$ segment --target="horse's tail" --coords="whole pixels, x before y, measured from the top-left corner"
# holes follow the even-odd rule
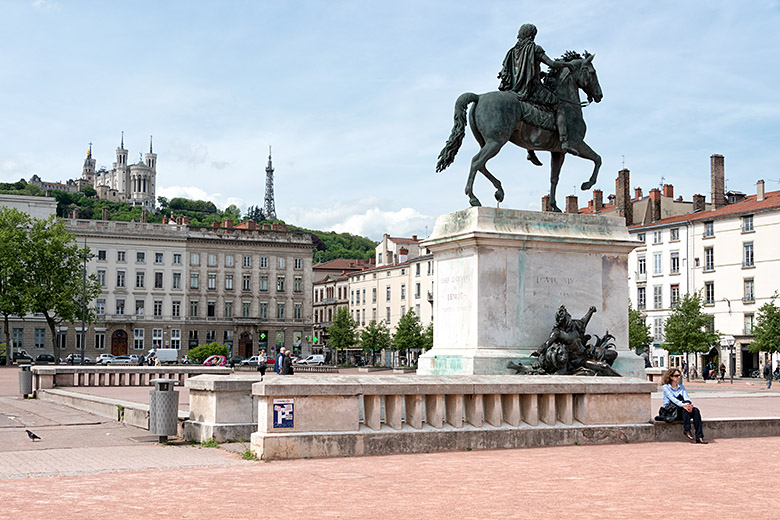
[[[476,103],[480,97],[476,94],[472,93],[464,93],[456,100],[454,114],[454,125],[452,129],[451,134],[439,155],[436,168],[436,172],[441,172],[453,163],[455,157],[461,145],[465,135],[467,107],[471,102]]]

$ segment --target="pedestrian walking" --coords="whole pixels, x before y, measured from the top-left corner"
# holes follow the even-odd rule
[[[281,346],[279,353],[276,357],[275,363],[274,366],[274,372],[281,375],[282,365],[283,360],[284,358],[285,348]]]
[[[294,371],[292,366],[292,362],[291,351],[287,350],[283,356],[281,372],[282,375],[293,375]]]
[[[767,384],[766,389],[770,389],[772,384],[772,368],[771,359],[768,359],[764,366],[763,373],[764,378],[767,380]]]
[[[267,368],[266,365],[267,360],[265,352],[265,350],[260,350],[258,357],[258,360],[257,371],[261,373],[261,376],[264,376]]]
[[[720,372],[720,379],[723,383],[726,372],[726,368],[724,363],[720,363],[720,368],[719,366]]]

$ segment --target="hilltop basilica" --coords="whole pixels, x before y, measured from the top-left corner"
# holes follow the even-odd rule
[[[136,206],[141,206],[151,211],[155,211],[156,197],[156,169],[157,155],[153,152],[152,141],[150,136],[149,152],[139,156],[138,162],[129,165],[128,156],[128,151],[124,146],[123,132],[121,142],[116,151],[116,159],[110,171],[103,168],[95,171],[96,161],[92,156],[91,143],[84,162],[82,173],[82,178],[77,181],[79,190],[88,185],[95,189],[99,198],[117,202],[124,202]]]

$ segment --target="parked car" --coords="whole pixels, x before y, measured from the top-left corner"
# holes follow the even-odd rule
[[[313,354],[304,359],[301,359],[296,362],[297,364],[308,365],[315,365],[319,366],[324,364],[325,360],[325,356],[322,354]]]
[[[55,357],[51,354],[41,354],[37,356],[36,357],[35,362],[38,363],[55,363]],[[62,363],[62,359],[60,359],[59,362]]]
[[[138,356],[123,355],[125,356],[116,356],[112,358],[105,363],[108,365],[115,365],[124,364],[128,365],[133,364],[138,364]]]
[[[247,359],[242,356],[238,355],[234,356],[228,360],[228,364],[229,364],[231,360],[235,365],[241,365],[244,360]]]
[[[81,354],[70,354],[66,357],[65,362],[69,364],[81,364]],[[88,357],[84,357],[84,364],[93,364],[92,360]]]
[[[113,359],[115,356],[111,354],[105,353],[99,355],[96,359],[96,364],[106,365],[107,364],[109,360]]]
[[[220,355],[212,355],[206,359],[203,363],[204,366],[226,366],[227,362],[227,357]]]
[[[34,360],[32,356],[28,354],[25,350],[21,350],[13,353],[13,361],[16,362],[20,361],[24,362],[26,361],[33,362]]]
[[[251,356],[250,358],[244,359],[239,363],[243,366],[257,366],[259,363],[259,357],[257,356]]]

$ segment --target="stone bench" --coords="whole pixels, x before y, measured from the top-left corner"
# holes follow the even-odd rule
[[[159,366],[99,366],[48,365],[50,366],[32,366],[34,391],[59,387],[118,386],[149,386],[149,380],[158,378],[176,379],[181,386],[188,378],[203,374],[221,374],[226,375],[231,373],[231,369],[222,367],[209,367],[200,365],[178,366],[163,365]]]
[[[257,400],[258,431],[251,435],[253,450],[264,459],[355,455],[459,449],[467,442],[478,447],[513,447],[526,444],[529,437],[544,429],[622,425],[650,425],[650,393],[656,390],[656,384],[624,378],[595,378],[568,376],[366,376],[312,376],[304,378],[277,378],[253,384],[252,391]]]

